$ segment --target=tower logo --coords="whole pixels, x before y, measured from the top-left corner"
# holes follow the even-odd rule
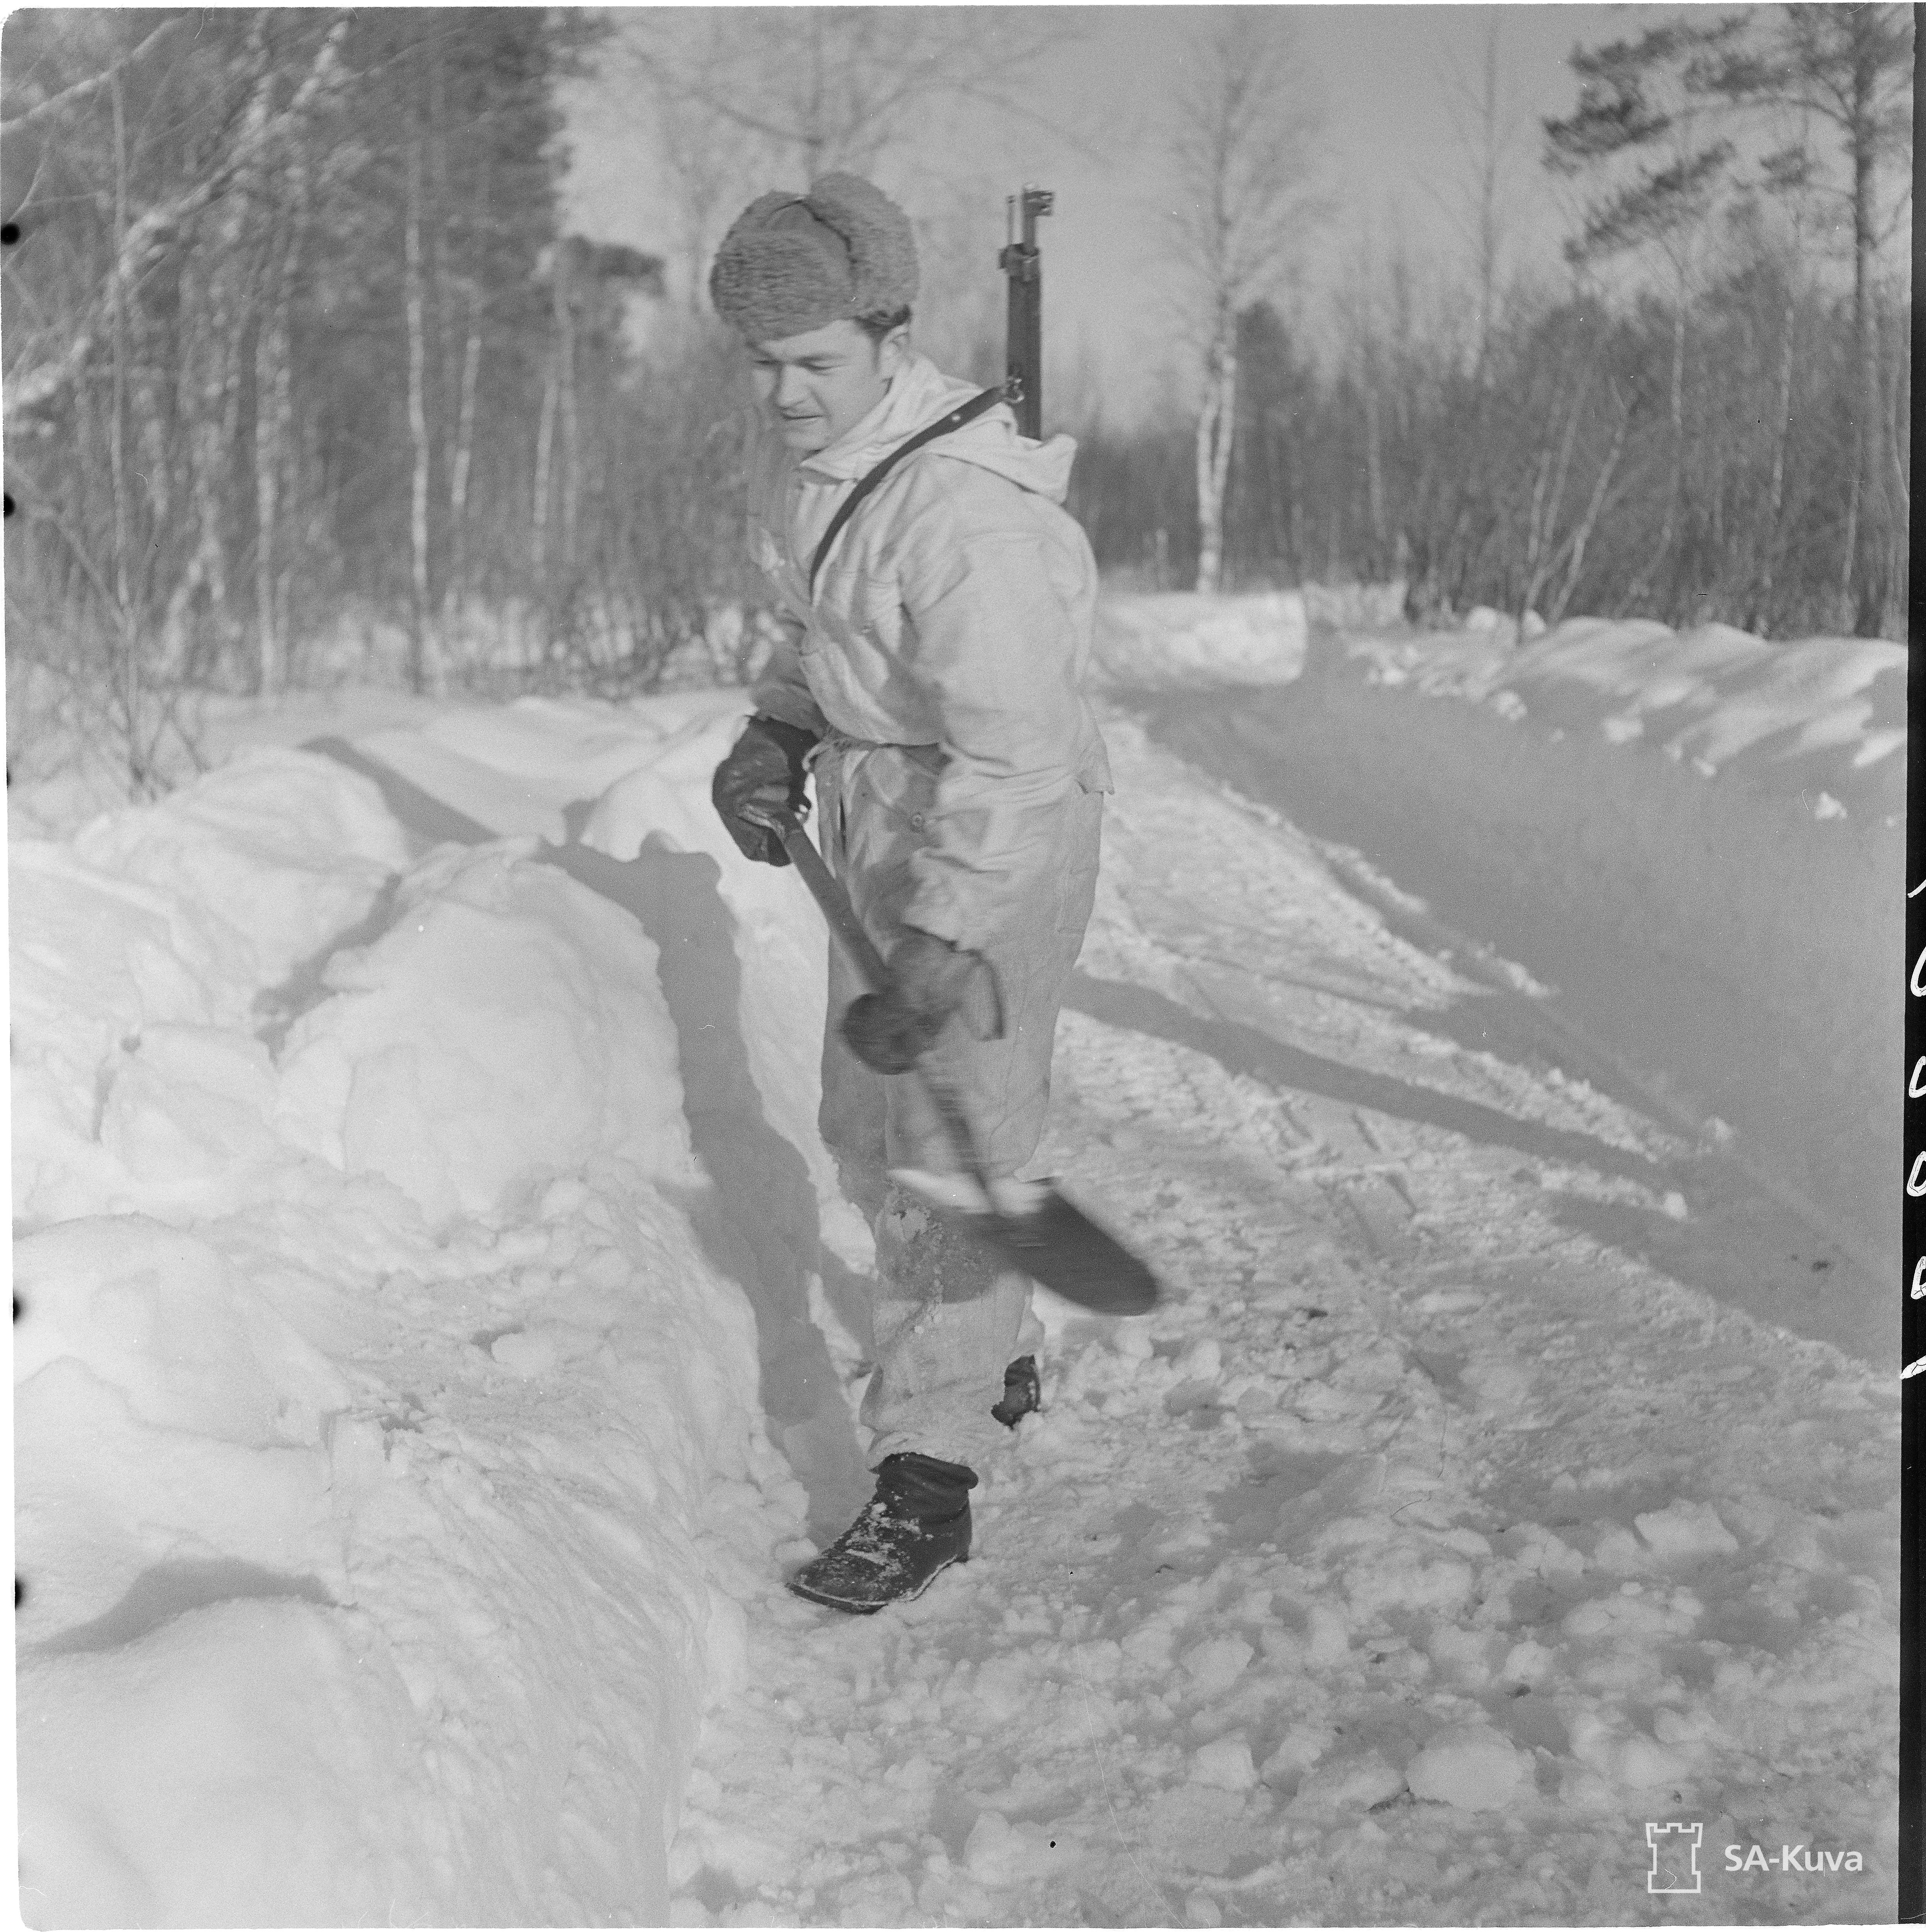
[[[1702,1888],[1697,1858],[1704,1828],[1700,1822],[1646,1822],[1645,1832],[1651,1856],[1651,1869],[1648,1876],[1648,1893],[1698,1894]]]

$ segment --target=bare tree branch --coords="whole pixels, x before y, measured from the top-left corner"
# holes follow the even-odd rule
[[[116,295],[138,277],[172,235],[227,190],[236,178],[266,158],[304,121],[322,94],[340,79],[340,50],[351,22],[345,14],[335,20],[310,69],[284,109],[247,126],[218,165],[180,194],[145,212],[128,230],[101,286],[93,315],[57,356],[14,377],[7,386],[4,416],[8,423],[43,406],[76,378],[92,352],[101,319],[111,313]]]
[[[1015,12],[1007,17],[983,10],[824,8],[744,15],[650,15],[629,26],[626,45],[658,94],[771,144],[781,159],[811,177],[835,166],[870,167],[900,139],[914,116],[946,101],[969,100],[1036,124],[1040,118],[1022,98],[1015,77],[1074,30]]]
[[[133,48],[102,71],[66,88],[17,116],[0,121],[0,136],[14,134],[37,126],[88,99],[112,82],[125,69],[136,63],[191,16],[183,13],[165,20]]]

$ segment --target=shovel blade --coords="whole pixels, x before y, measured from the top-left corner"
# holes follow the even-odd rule
[[[1148,1265],[1048,1183],[1004,1184],[997,1205],[988,1204],[982,1192],[962,1178],[898,1169],[894,1177],[959,1229],[990,1248],[1001,1260],[1078,1306],[1110,1317],[1133,1316],[1150,1313],[1160,1300],[1160,1285]]]

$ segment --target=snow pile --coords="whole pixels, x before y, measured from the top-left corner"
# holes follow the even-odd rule
[[[1402,579],[1385,583],[1373,584],[1350,583],[1331,585],[1308,582],[1300,587],[1310,622],[1342,630],[1388,628],[1402,621],[1408,588]]]
[[[544,669],[548,646],[547,625],[539,609],[514,598],[496,602],[472,598],[444,617],[438,628],[439,675],[450,686],[473,690]],[[349,603],[328,628],[300,640],[298,674],[310,686],[355,685],[406,688],[416,646],[410,631],[373,608]],[[657,690],[738,682],[754,674],[774,640],[767,613],[724,603],[708,610],[702,631],[670,646],[658,673]],[[635,618],[626,608],[591,599],[578,612],[580,646],[589,668],[615,676],[630,674],[658,646],[656,638],[638,634]]]
[[[349,1173],[377,1172],[394,1181],[437,1226],[458,1213],[489,1216],[511,1205],[515,1189],[550,1172],[574,1173],[598,1154],[626,1161],[658,1185],[692,1185],[697,1178],[683,1119],[674,1033],[664,1010],[651,948],[622,910],[590,896],[565,874],[500,846],[473,854],[448,848],[410,873],[393,903],[395,925],[379,940],[332,966],[325,983],[335,997],[296,1023],[283,1057],[277,1106],[290,1138]]]
[[[1478,702],[1493,694],[1515,655],[1511,639],[1489,628],[1388,633],[1372,627],[1336,627],[1346,632],[1342,644],[1347,658],[1366,667],[1366,675],[1372,683],[1394,688],[1408,685],[1429,695],[1460,698]]]
[[[1774,644],[1720,623],[1681,632],[1648,620],[1571,620],[1515,650],[1515,627],[1503,620],[1451,633],[1350,637],[1345,648],[1378,682],[1490,704],[1514,718],[1528,714],[1549,728],[1594,734],[1614,744],[1645,742],[1708,777],[1731,767],[1780,790],[1866,790],[1864,776],[1876,766],[1897,770],[1892,755],[1904,745],[1905,647],[1881,640],[1822,638]]]
[[[1106,593],[1099,601],[1092,670],[1093,682],[1121,688],[1156,690],[1228,685],[1273,686],[1291,682],[1303,670],[1309,637],[1305,601],[1296,591],[1210,598],[1192,593]]]
[[[1528,642],[1544,636],[1548,627],[1536,610],[1528,609],[1521,621],[1487,606],[1478,605],[1466,612],[1460,627],[1466,632],[1474,635],[1483,634],[1507,647],[1516,646],[1521,637]]]
[[[472,842],[423,847],[415,792],[310,751],[256,749],[158,805],[97,820],[69,845],[24,842],[13,853],[17,1546],[21,1818],[25,1913],[32,1923],[517,1922],[660,1916],[667,1907],[666,1856],[701,1710],[741,1670],[742,1577],[794,1525],[801,1495],[761,1432],[757,1316],[710,1235],[716,1183],[690,1129],[709,1095],[685,1084],[686,1042],[662,953],[702,924],[712,977],[724,955],[752,956],[717,886],[714,832],[692,833],[686,772],[712,766],[741,703],[712,697],[632,718],[588,706],[572,721],[539,707],[443,721],[422,751],[468,773]],[[820,984],[794,886],[738,866],[761,945],[792,971],[729,979],[727,1022],[774,1069],[783,1131],[808,1138],[813,1102],[793,1041]],[[558,801],[557,832],[600,818],[608,850],[490,836]]]

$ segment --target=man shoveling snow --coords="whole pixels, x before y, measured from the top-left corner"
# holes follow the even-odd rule
[[[778,866],[789,861],[766,814],[802,808],[806,775],[814,773],[824,854],[888,966],[881,990],[863,994],[848,964],[832,952],[820,1126],[849,1192],[876,1227],[875,1372],[863,1404],[877,1491],[851,1527],[791,1582],[800,1594],[859,1612],[916,1594],[947,1564],[968,1558],[976,1467],[1038,1397],[1030,1279],[964,1237],[891,1178],[891,1170],[950,1171],[954,1145],[930,1089],[953,1096],[990,1184],[1013,1177],[1035,1152],[1046,1117],[1054,1023],[1093,905],[1107,757],[1080,682],[1089,654],[1097,574],[1084,532],[1061,507],[1075,446],[1020,438],[1007,406],[944,376],[908,341],[917,263],[907,216],[868,182],[835,173],[802,196],[771,193],[750,205],[724,238],[710,276],[716,309],[748,344],[758,410],[748,489],[751,554],[773,590],[782,634],[744,734],[715,776],[715,803],[746,856]]]

